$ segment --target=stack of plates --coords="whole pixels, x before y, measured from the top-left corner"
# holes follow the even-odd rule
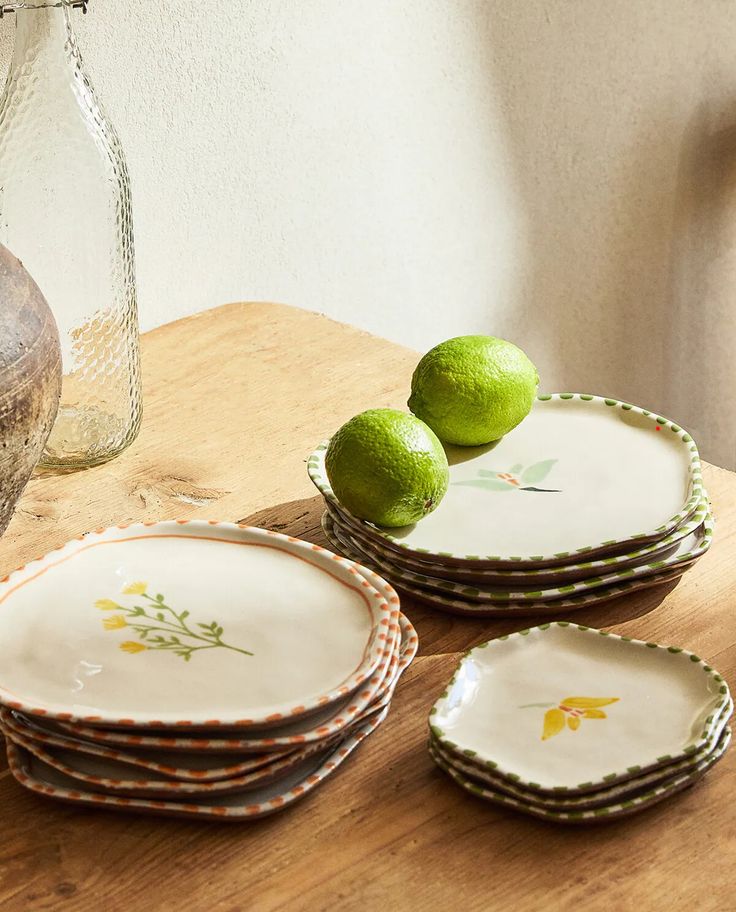
[[[732,734],[727,726],[734,705],[723,678],[696,656],[677,648],[636,641],[562,621],[502,637],[471,650],[462,660],[454,676],[430,713],[430,753],[434,760],[462,789],[495,804],[552,821],[579,823],[624,816],[646,808],[692,785],[725,754]]]
[[[690,435],[669,421],[626,403],[580,394],[540,395],[528,417],[513,432],[493,445],[472,448],[448,447],[450,486],[439,507],[417,524],[399,529],[383,529],[355,517],[336,500],[324,469],[325,443],[309,457],[309,475],[325,499],[324,531],[333,548],[381,574],[400,589],[438,608],[471,615],[504,616],[513,613],[553,614],[598,603],[629,592],[677,579],[710,547],[714,522],[702,484],[699,453]]]
[[[385,718],[398,678],[416,654],[417,638],[411,624],[400,614],[398,596],[384,580],[317,546],[270,532],[223,523],[164,522],[113,528],[85,536],[10,575],[0,586],[0,641],[4,661],[0,678],[0,719],[13,775],[26,788],[69,802],[172,815],[236,820],[262,816],[286,807],[322,783]]]

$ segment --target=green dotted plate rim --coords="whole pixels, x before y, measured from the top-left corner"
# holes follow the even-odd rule
[[[434,592],[450,593],[475,603],[501,604],[520,601],[554,601],[620,582],[644,579],[661,572],[694,562],[709,550],[712,541],[714,522],[712,512],[695,513],[702,518],[694,532],[702,527],[703,531],[699,543],[689,551],[666,559],[587,578],[559,586],[541,587],[535,590],[515,590],[505,591],[477,585],[468,585],[454,581],[436,578],[404,569],[363,550],[362,543],[355,540],[345,529],[340,527],[339,521],[332,515],[333,529],[340,540],[352,545],[359,556],[365,554],[379,568],[379,572],[399,583],[407,582]]]
[[[420,559],[428,557],[443,558],[468,564],[481,563],[503,566],[507,564],[550,565],[561,563],[584,554],[592,556],[623,545],[659,540],[669,533],[692,514],[701,500],[703,492],[701,463],[697,448],[692,437],[678,425],[647,410],[618,400],[581,393],[540,394],[536,397],[539,402],[578,400],[638,414],[650,420],[656,427],[669,429],[686,444],[689,452],[691,474],[688,499],[679,511],[656,529],[634,533],[625,538],[608,540],[571,551],[558,552],[548,555],[519,556],[509,555],[467,555],[413,548],[384,529],[354,517],[337,501],[324,471],[324,453],[330,441],[323,441],[308,458],[307,465],[309,477],[325,499],[334,503],[361,528],[389,543],[394,547],[415,555]]]
[[[464,665],[477,651],[493,648],[508,640],[528,637],[532,633],[542,633],[554,627],[564,628],[587,635],[601,635],[625,644],[625,648],[644,648],[660,650],[677,661],[689,661],[698,665],[706,676],[708,693],[714,701],[701,732],[678,753],[649,759],[639,764],[639,772],[645,772],[667,762],[676,762],[703,748],[713,728],[713,721],[731,699],[730,691],[723,677],[697,655],[679,647],[642,641],[567,621],[553,621],[492,639],[467,651],[460,660],[452,677],[429,712],[429,725],[431,733],[442,746],[452,752],[470,756],[473,762],[493,770],[494,774],[511,780],[529,790],[546,794],[570,794],[582,791],[593,791],[613,782],[631,777],[629,770],[614,771],[597,779],[571,786],[542,786],[538,783],[525,779],[490,756],[482,755],[478,752],[467,753],[449,737],[434,718],[442,711],[450,689]]]
[[[548,587],[554,583],[544,582],[545,577],[566,579],[570,574],[583,572],[608,571],[617,567],[623,569],[643,557],[650,555],[654,557],[671,548],[698,528],[709,513],[712,519],[707,492],[704,490],[701,500],[692,514],[669,534],[662,539],[632,551],[572,564],[559,564],[555,566],[517,570],[491,569],[476,567],[470,569],[418,560],[365,535],[355,519],[350,518],[336,502],[325,500],[325,505],[336,523],[360,541],[362,551],[364,544],[367,551],[377,553],[383,558],[396,564],[401,570],[428,575],[442,575],[450,571],[460,576],[467,574],[471,579],[466,584],[472,586],[480,582],[475,577],[499,577],[505,582],[496,581],[496,585],[510,585],[512,581],[543,579],[539,587]],[[451,580],[463,586],[463,580],[455,577]]]
[[[666,761],[649,771],[644,773],[639,765],[628,768],[629,777],[606,783],[605,787],[594,791],[589,790],[590,783],[582,783],[579,791],[560,797],[559,792],[549,795],[518,787],[515,783],[496,775],[494,770],[474,762],[472,757],[454,752],[442,746],[430,731],[429,746],[437,750],[446,763],[456,768],[461,774],[476,778],[482,784],[486,784],[493,790],[506,792],[510,795],[532,803],[540,804],[554,810],[574,810],[578,806],[583,807],[590,802],[617,798],[666,778],[670,778],[682,771],[690,770],[717,750],[729,730],[727,726],[735,707],[731,698],[713,721],[713,729],[706,744],[700,751],[674,763]],[[610,794],[615,789],[617,794]]]
[[[692,563],[686,565],[680,564],[677,569],[592,590],[570,597],[549,601],[507,601],[495,604],[476,602],[447,597],[437,592],[431,592],[395,579],[390,582],[394,587],[415,598],[438,609],[461,615],[477,617],[500,617],[534,615],[558,615],[564,611],[575,610],[623,596],[627,594],[678,580]],[[322,530],[331,547],[359,566],[367,568],[380,575],[382,571],[376,564],[350,547],[335,531],[330,515],[326,510],[321,519]]]
[[[467,791],[492,803],[502,805],[539,818],[563,823],[596,822],[605,819],[614,819],[645,808],[682,790],[699,779],[723,757],[730,744],[732,730],[726,729],[726,734],[721,745],[706,759],[696,766],[697,770],[682,775],[659,787],[651,789],[644,793],[603,807],[577,810],[560,811],[534,806],[525,802],[486,788],[469,780],[439,757],[430,745],[429,753],[434,762],[460,786]]]

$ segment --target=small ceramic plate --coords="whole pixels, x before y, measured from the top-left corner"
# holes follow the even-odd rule
[[[730,699],[724,679],[698,657],[678,648],[637,641],[560,621],[493,640],[466,653],[446,690],[433,707],[430,717],[431,732],[445,750],[468,756],[519,787],[555,793],[593,791],[653,769],[664,762],[678,762],[706,746],[714,721]]]
[[[390,623],[399,599],[391,604],[345,560],[309,543],[270,532],[229,524],[194,521],[139,524],[89,534],[11,574],[0,586],[0,642],[4,659],[0,677],[0,700],[12,708],[34,715],[108,726],[246,727],[273,724],[314,712],[351,694],[370,678],[385,653],[380,635]]]
[[[510,434],[486,448],[449,448],[450,486],[439,507],[415,525],[389,531],[356,519],[366,536],[422,559],[441,563],[514,569],[514,565],[541,566],[576,562],[583,553],[590,556],[632,549],[632,545],[662,540],[695,510],[702,496],[701,469],[697,449],[690,435],[676,425],[639,408],[610,399],[567,393],[539,397],[527,418]],[[324,469],[325,443],[309,457],[309,476],[327,500],[337,504]]]
[[[593,574],[584,580],[575,582],[560,582],[555,586],[544,588],[536,587],[508,587],[471,585],[445,580],[406,570],[385,558],[375,556],[334,520],[332,530],[341,540],[352,546],[357,554],[364,553],[379,569],[381,573],[402,585],[406,583],[454,597],[480,603],[496,604],[524,601],[552,601],[588,592],[622,582],[642,579],[690,564],[704,554],[711,546],[713,531],[713,517],[709,513],[703,522],[689,535],[681,540],[669,556],[651,561],[634,568],[617,569],[598,575]]]
[[[698,764],[707,759],[718,749],[728,722],[733,712],[733,701],[721,713],[704,748],[686,759],[675,763],[665,763],[651,772],[622,781],[594,792],[567,794],[561,798],[547,796],[515,786],[510,782],[475,764],[467,758],[461,758],[446,750],[431,737],[430,744],[433,753],[464,776],[494,791],[498,791],[533,805],[558,811],[577,810],[584,808],[606,806],[621,802],[625,798],[642,792],[686,773],[691,773]]]
[[[482,785],[466,777],[457,769],[447,764],[434,748],[430,746],[430,753],[437,765],[453,778],[455,782],[467,791],[492,803],[507,807],[538,818],[563,823],[591,823],[620,818],[646,809],[693,785],[714,765],[722,758],[730,743],[731,731],[727,728],[716,750],[689,771],[634,796],[626,797],[610,805],[592,808],[560,811],[535,805]]]
[[[402,653],[398,661],[393,650],[385,666],[381,665],[363,689],[332,710],[330,715],[315,722],[310,718],[259,737],[241,734],[227,737],[215,731],[205,737],[186,737],[178,733],[166,734],[138,734],[117,730],[108,730],[57,722],[53,730],[95,743],[118,749],[184,752],[257,754],[300,747],[332,738],[342,732],[375,701],[392,662],[397,661],[402,672],[414,658],[418,647],[416,632],[408,619],[401,615],[399,623],[402,633]]]
[[[11,742],[7,743],[8,761],[13,776],[24,787],[37,793],[69,803],[104,808],[108,810],[124,810],[158,815],[205,819],[209,818],[231,822],[256,819],[282,810],[304,797],[328,778],[369,734],[379,726],[388,713],[388,707],[375,713],[335,747],[324,760],[317,755],[314,766],[306,772],[293,772],[286,780],[249,792],[245,795],[222,795],[214,805],[207,799],[194,798],[189,801],[168,801],[161,799],[130,798],[99,793],[80,788],[80,783],[49,766]]]
[[[470,569],[419,560],[364,536],[360,527],[340,513],[338,508],[326,501],[327,510],[336,529],[345,533],[360,546],[359,550],[366,554],[378,564],[387,560],[395,567],[443,580],[469,585],[541,588],[564,585],[575,581],[631,568],[668,558],[673,554],[683,539],[697,530],[710,512],[706,493],[692,516],[662,540],[619,555],[540,569],[510,570],[484,570],[480,568]]]
[[[676,569],[590,591],[552,601],[510,601],[492,605],[429,590],[406,582],[398,578],[390,580],[395,586],[415,599],[440,610],[455,614],[479,617],[508,617],[511,613],[516,617],[523,617],[531,614],[536,617],[566,614],[571,610],[602,603],[636,591],[678,580],[685,571],[694,562],[679,564]],[[322,518],[323,533],[332,546],[361,567],[380,572],[380,567],[358,551],[336,533],[329,514],[325,513]]]

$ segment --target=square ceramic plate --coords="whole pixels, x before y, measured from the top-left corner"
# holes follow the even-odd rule
[[[470,758],[459,756],[445,749],[431,736],[430,741],[431,752],[466,777],[483,786],[537,806],[562,811],[611,805],[684,774],[691,773],[703,760],[707,760],[718,748],[734,707],[730,700],[717,719],[705,745],[701,750],[683,760],[673,763],[665,763],[648,773],[639,775],[633,774],[630,778],[592,792],[566,793],[562,798],[519,787],[499,776],[494,775],[493,771],[474,764]]]
[[[364,535],[360,526],[350,520],[327,500],[326,507],[336,529],[347,534],[359,546],[359,550],[380,565],[382,560],[397,568],[439,579],[468,585],[542,588],[565,585],[576,581],[652,563],[670,557],[679,546],[681,540],[696,531],[703,523],[710,511],[706,491],[694,513],[671,533],[660,541],[617,555],[539,569],[512,570],[472,569],[418,560],[409,555],[392,548],[388,548]]]
[[[612,568],[600,574],[591,573],[586,579],[575,582],[560,581],[555,585],[541,588],[537,585],[509,587],[481,585],[469,585],[407,570],[384,557],[376,555],[368,549],[333,518],[332,531],[339,539],[352,547],[357,554],[363,554],[375,564],[383,575],[389,577],[402,585],[406,583],[448,596],[474,602],[501,605],[507,602],[540,601],[554,601],[624,582],[644,579],[692,563],[708,551],[711,545],[714,525],[712,514],[708,513],[701,524],[679,542],[668,557],[656,559],[633,568]]]
[[[214,804],[208,799],[193,798],[188,801],[168,801],[161,799],[130,798],[93,792],[79,787],[80,783],[54,769],[11,742],[7,742],[8,762],[13,776],[24,787],[39,794],[68,803],[114,810],[133,811],[138,815],[149,814],[197,819],[214,819],[230,822],[256,819],[283,810],[308,794],[321,784],[337,769],[362,741],[381,724],[388,712],[387,707],[373,714],[333,748],[326,758],[317,755],[312,768],[307,771],[293,771],[287,779],[241,795],[221,795]]]
[[[561,811],[538,806],[484,786],[466,777],[455,768],[451,766],[430,746],[430,753],[435,762],[459,785],[467,791],[490,802],[542,819],[562,823],[593,823],[625,817],[648,808],[695,784],[714,765],[722,758],[730,743],[732,730],[726,729],[717,747],[708,757],[697,764],[687,773],[683,773],[634,796],[626,796],[612,804],[600,807]]]
[[[4,660],[0,675],[0,700],[11,708],[35,715],[93,725],[171,727],[245,727],[281,723],[316,711],[353,693],[370,678],[386,653],[382,636],[398,609],[398,597],[391,604],[345,560],[315,545],[267,531],[222,523],[196,521],[135,524],[87,535],[11,574],[0,586],[0,643]]]
[[[478,617],[523,617],[530,614],[536,617],[567,614],[572,610],[598,604],[643,589],[678,580],[685,570],[694,562],[690,561],[668,571],[655,573],[647,577],[623,582],[552,601],[507,601],[497,604],[480,603],[469,599],[429,590],[397,578],[390,580],[394,585],[418,600],[440,610],[456,614]],[[330,515],[326,512],[321,519],[323,532],[331,546],[354,562],[357,567],[369,568],[378,573],[381,568],[341,537],[334,527]]]
[[[439,507],[415,525],[389,530],[355,519],[366,536],[422,559],[441,563],[491,567],[540,566],[577,562],[579,555],[596,555],[632,549],[632,545],[662,540],[695,510],[702,496],[701,469],[697,449],[689,434],[673,423],[629,404],[582,394],[560,394],[539,397],[527,418],[510,434],[485,448],[449,447],[450,486]],[[339,507],[324,468],[325,442],[309,457],[308,468],[311,479],[326,499]]]
[[[679,648],[638,641],[560,621],[493,640],[466,653],[449,685],[429,714],[432,733],[446,751],[465,755],[522,788],[558,793],[594,791],[667,762],[678,762],[706,746],[714,720],[730,699],[724,679],[698,657]]]

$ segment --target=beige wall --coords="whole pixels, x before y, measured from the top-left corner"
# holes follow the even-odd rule
[[[478,330],[512,338],[537,361],[544,389],[577,389],[626,398],[671,416],[694,430],[707,458],[736,466],[736,309],[731,299],[736,277],[736,8],[732,0],[237,0],[221,4],[184,0],[91,0],[89,16],[78,18],[80,40],[91,74],[125,143],[133,179],[142,321],[145,327],[235,298],[278,299],[321,311],[423,349],[449,335]],[[2,60],[8,58],[12,16],[0,24]]]
[[[513,164],[517,206],[524,216],[529,256],[515,293],[514,333],[520,337],[531,333],[544,378],[553,378],[553,385],[594,391],[632,400],[670,415],[693,429],[707,458],[733,467],[736,463],[736,110],[736,5],[726,0],[624,0],[509,3],[485,3],[484,30],[488,40],[503,129]]]

